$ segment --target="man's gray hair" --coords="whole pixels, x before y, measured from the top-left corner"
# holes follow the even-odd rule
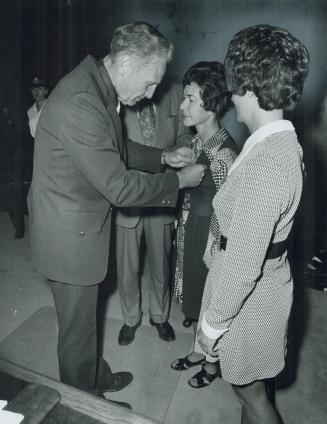
[[[113,61],[118,54],[123,52],[128,54],[137,56],[143,59],[150,59],[156,57],[164,59],[168,62],[172,61],[173,47],[172,43],[167,40],[165,36],[158,31],[155,27],[145,22],[134,22],[118,27],[115,31],[110,46],[110,56]]]

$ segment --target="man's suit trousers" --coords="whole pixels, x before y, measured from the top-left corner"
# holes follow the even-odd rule
[[[52,292],[58,318],[58,323],[59,329],[57,350],[58,354],[60,378],[62,382],[95,394],[99,394],[112,384],[112,373],[110,368],[106,361],[98,356],[96,312],[97,311],[98,285],[88,286],[81,286],[49,281],[49,285]]]
[[[118,284],[124,323],[130,326],[134,326],[139,323],[142,317],[140,283],[140,265],[142,242],[142,237],[144,234],[145,246],[146,262],[148,266],[149,290],[149,310],[150,316],[154,322],[160,323],[168,320],[170,295],[169,290],[170,266],[170,258],[172,239],[172,234],[173,224],[165,224],[159,221],[157,216],[150,216],[143,215],[135,228],[126,228],[116,225],[117,249],[117,266]]]

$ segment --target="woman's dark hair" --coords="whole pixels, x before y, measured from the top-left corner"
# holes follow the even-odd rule
[[[199,86],[200,90],[200,94],[203,101],[203,106],[205,110],[215,112],[218,118],[222,118],[228,110],[232,107],[231,94],[227,89],[225,78],[225,72],[223,64],[216,62],[211,62],[201,61],[190,67],[185,74],[183,80],[183,86],[189,85],[193,82]]]
[[[267,25],[258,25],[241,30],[235,35],[230,43],[225,61],[226,77],[228,87],[233,94],[244,95],[247,90],[254,92],[258,100],[259,106],[265,110],[282,109],[288,111],[294,109],[302,94],[304,82],[309,70],[309,53],[302,43],[290,34],[287,30]]]

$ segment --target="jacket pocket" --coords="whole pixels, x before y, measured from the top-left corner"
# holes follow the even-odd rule
[[[101,214],[97,212],[91,211],[65,211],[61,210],[60,213],[62,226],[63,230],[81,235],[93,233],[97,233],[101,232],[102,226]]]

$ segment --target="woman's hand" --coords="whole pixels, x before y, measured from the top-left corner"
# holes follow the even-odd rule
[[[217,339],[213,339],[206,336],[200,326],[200,328],[197,333],[198,341],[203,351],[213,357],[217,357],[218,355],[217,350]]]

